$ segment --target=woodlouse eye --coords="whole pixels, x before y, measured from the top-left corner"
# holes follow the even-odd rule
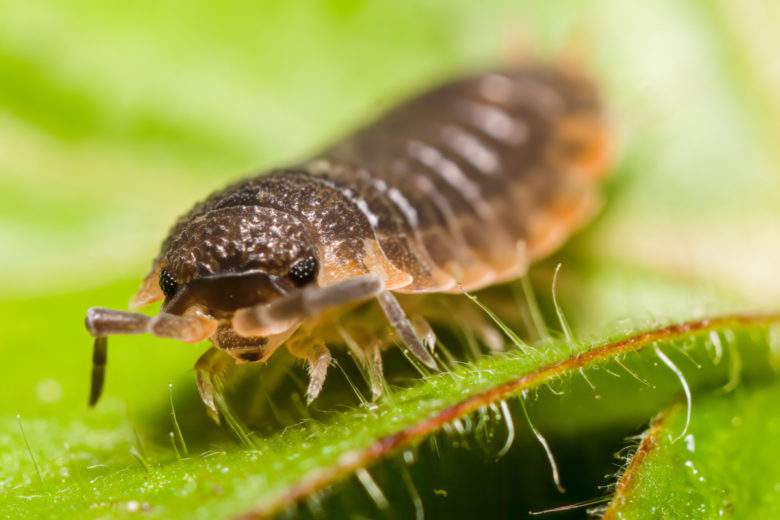
[[[159,284],[162,291],[167,298],[171,298],[177,291],[178,285],[171,273],[165,270],[161,270],[160,279]]]
[[[316,258],[309,256],[295,262],[290,269],[288,275],[291,281],[298,287],[306,285],[314,281],[318,271],[318,264]]]

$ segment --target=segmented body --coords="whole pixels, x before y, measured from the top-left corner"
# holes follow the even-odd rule
[[[467,77],[441,86],[404,103],[361,130],[301,164],[242,180],[208,197],[176,222],[132,304],[138,306],[165,299],[157,317],[95,307],[87,312],[86,327],[95,338],[90,403],[97,402],[103,385],[107,335],[150,333],[193,343],[208,338],[214,345],[196,364],[200,394],[215,419],[215,381],[230,363],[266,361],[280,345],[308,363],[310,380],[306,399],[313,400],[322,388],[330,358],[324,339],[313,332],[332,309],[375,299],[401,343],[421,362],[433,370],[438,366],[431,350],[436,337],[424,321],[410,319],[392,293],[469,292],[521,276],[533,260],[547,254],[592,214],[598,203],[596,178],[604,172],[610,151],[602,110],[595,88],[577,73],[552,67],[531,66]],[[369,373],[382,374],[376,337],[369,337],[363,346]],[[382,387],[374,384],[371,391],[376,395]]]
[[[376,121],[305,163],[237,182],[199,204],[173,227],[171,238],[202,215],[221,208],[243,208],[233,218],[250,216],[257,207],[273,208],[302,221],[313,238],[320,262],[319,285],[326,285],[360,274],[375,273],[382,276],[386,288],[398,292],[456,292],[474,290],[521,276],[531,261],[550,252],[593,212],[598,202],[595,179],[604,171],[608,155],[608,144],[601,104],[593,85],[577,74],[549,67],[534,66],[476,75],[448,83],[404,103]]]

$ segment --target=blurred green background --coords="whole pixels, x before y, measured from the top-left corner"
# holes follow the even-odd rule
[[[21,454],[15,416],[19,412],[40,452],[61,453],[64,444],[86,463],[127,465],[126,440],[133,435],[126,417],[154,415],[167,405],[169,380],[192,397],[192,364],[203,349],[150,338],[117,338],[112,345],[105,399],[96,413],[85,410],[91,344],[81,322],[90,305],[125,307],[174,218],[198,199],[240,175],[291,162],[322,147],[416,89],[458,73],[497,64],[516,52],[545,59],[575,55],[603,86],[621,149],[603,216],[567,250],[577,267],[562,291],[572,320],[583,334],[597,335],[623,318],[635,323],[733,308],[764,308],[780,301],[780,59],[780,8],[773,0],[628,2],[440,1],[411,2],[343,0],[299,2],[29,2],[0,0],[0,373],[0,492],[13,493],[30,480],[28,462]]]

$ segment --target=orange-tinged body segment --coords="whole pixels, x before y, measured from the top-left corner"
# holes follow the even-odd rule
[[[372,209],[394,213],[405,223],[404,232],[414,242],[424,267],[412,266],[390,247],[384,251],[390,261],[413,276],[405,286],[392,281],[394,291],[411,293],[437,291],[450,292],[472,291],[524,275],[530,262],[550,253],[599,208],[597,180],[607,172],[612,152],[611,137],[596,89],[587,79],[573,71],[543,66],[529,66],[475,75],[443,85],[406,102],[317,157],[313,175],[350,186],[350,176],[381,186],[388,205],[361,208],[379,237],[388,229]],[[436,287],[425,273],[446,272],[454,283]]]
[[[512,69],[484,73],[449,82],[409,100],[302,165],[240,181],[199,204],[172,229],[171,238],[195,220],[218,208],[241,206],[268,208],[287,214],[301,223],[314,241],[320,264],[318,284],[325,287],[352,277],[373,273],[381,276],[387,289],[407,293],[472,291],[524,275],[530,262],[550,253],[599,208],[597,180],[607,172],[613,149],[611,137],[596,89],[586,78],[572,71],[548,66],[531,65]],[[163,298],[156,281],[164,258],[160,259],[132,302],[139,306]]]
[[[613,147],[598,93],[590,81],[569,69],[540,64],[477,74],[448,82],[410,99],[304,163],[243,179],[204,199],[175,223],[131,305],[140,306],[165,299],[157,317],[93,307],[87,314],[87,327],[95,339],[91,403],[99,397],[102,385],[107,335],[148,333],[189,342],[209,338],[215,347],[198,361],[198,384],[203,400],[216,417],[212,375],[221,373],[225,357],[242,362],[264,362],[282,343],[310,366],[309,401],[320,392],[331,357],[322,340],[308,334],[311,324],[340,309],[374,298],[399,339],[420,362],[434,370],[437,365],[429,346],[436,342],[430,327],[421,340],[419,327],[408,317],[392,293],[469,292],[524,276],[530,263],[552,252],[595,213],[599,206],[599,179],[607,172]]]

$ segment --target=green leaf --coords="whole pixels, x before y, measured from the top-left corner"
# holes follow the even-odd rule
[[[248,449],[229,430],[211,425],[195,392],[191,367],[203,349],[150,338],[116,338],[111,347],[105,398],[94,411],[86,408],[90,352],[82,321],[89,305],[124,308],[173,218],[210,191],[247,172],[301,159],[422,85],[500,61],[508,42],[531,40],[541,56],[553,59],[574,42],[581,48],[613,114],[621,150],[599,218],[551,261],[533,267],[531,274],[546,318],[556,316],[549,293],[554,266],[563,261],[558,297],[576,336],[576,351],[670,323],[730,312],[775,308],[780,295],[778,218],[780,113],[780,81],[772,64],[780,22],[751,2],[569,2],[435,0],[428,2],[337,0],[318,2],[243,2],[227,7],[213,2],[113,4],[80,0],[59,4],[0,0],[0,356],[0,513],[12,517],[128,515],[139,509],[160,517],[217,517],[286,504],[296,483],[344,477],[332,500],[319,492],[305,496],[310,509],[376,517],[376,504],[361,505],[371,478],[362,473],[357,486],[338,462],[345,453],[364,453],[381,438],[418,425],[458,403],[569,357],[569,345],[554,340],[533,357],[511,355],[478,359],[456,351],[460,366],[451,374],[422,378],[391,352],[386,364],[396,393],[374,409],[363,406],[334,366],[322,401],[307,411],[295,397],[302,370],[294,366],[272,396],[273,381],[285,373],[283,352],[267,369],[246,369],[228,397],[256,448]],[[656,412],[681,396],[680,380],[648,350],[618,358],[643,384],[613,360],[579,372],[573,364],[550,372],[525,405],[536,429],[547,436],[568,494],[560,496],[551,484],[548,460],[526,423],[515,392],[491,394],[495,406],[465,416],[403,455],[416,463],[385,471],[380,463],[369,471],[393,506],[419,513],[419,504],[446,517],[477,506],[486,512],[536,510],[598,496],[612,454]],[[706,394],[773,380],[777,345],[763,325],[730,322],[719,325],[716,335],[669,337],[657,343],[693,388],[693,422]],[[516,302],[489,291],[478,297],[501,316],[518,315]],[[168,383],[188,455],[179,441],[174,449]],[[441,331],[444,347],[461,348],[460,331]],[[360,391],[359,375],[345,355],[339,362]],[[471,461],[446,453],[449,446],[463,446]],[[515,436],[503,459],[495,461],[509,436],[509,423]]]
[[[60,513],[100,516],[107,513],[129,513],[140,507],[160,516],[183,516],[194,508],[207,517],[233,515],[249,511],[262,515],[284,507],[343,478],[355,470],[405,448],[412,447],[426,436],[472,414],[522,392],[651,345],[668,348],[704,349],[710,343],[710,332],[732,336],[742,352],[742,362],[748,374],[766,365],[769,336],[764,325],[778,322],[780,316],[737,316],[668,326],[593,348],[555,342],[532,352],[523,351],[479,359],[474,363],[437,376],[430,376],[407,389],[397,391],[376,406],[360,407],[340,414],[327,421],[300,424],[273,435],[253,440],[251,447],[194,452],[189,456],[173,461],[146,456],[141,440],[132,436],[116,407],[94,418],[109,425],[112,435],[97,425],[74,422],[58,428],[52,420],[18,421],[25,425],[14,437],[12,424],[3,424],[4,440],[6,450],[5,480],[13,491],[4,504],[10,515],[47,516]],[[723,378],[721,367],[714,365],[696,375],[701,384]],[[660,384],[654,390],[655,405],[670,397]],[[575,417],[567,413],[567,424]],[[92,460],[104,460],[95,467]],[[635,387],[642,383],[631,380]]]
[[[728,395],[712,396],[695,401],[691,424],[686,428],[684,407],[676,406],[660,414],[642,437],[639,445],[618,483],[615,496],[604,518],[770,518],[780,517],[780,499],[777,488],[780,477],[780,448],[775,440],[780,437],[780,417],[777,413],[777,403],[780,398],[780,386],[775,384],[765,387],[743,387]]]

